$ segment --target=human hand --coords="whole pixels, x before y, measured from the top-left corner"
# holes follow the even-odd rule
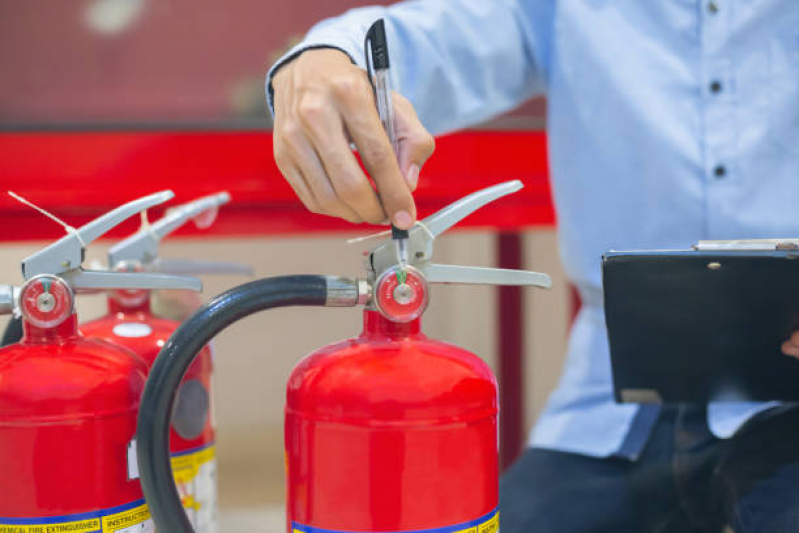
[[[786,355],[794,357],[799,358],[799,329],[790,336],[788,340],[784,341],[781,346],[782,353]]]
[[[399,157],[395,154],[378,116],[370,83],[365,72],[351,63],[346,54],[334,49],[307,50],[279,69],[273,77],[275,120],[273,132],[275,159],[279,169],[305,206],[312,212],[340,217],[352,222],[384,223],[389,220],[400,229],[410,228],[416,220],[416,209],[411,192],[416,188],[420,169],[434,151],[434,139],[421,123],[409,101],[397,93],[393,95],[394,112],[399,146]],[[355,144],[365,167],[375,183],[373,187],[350,148],[350,141]]]

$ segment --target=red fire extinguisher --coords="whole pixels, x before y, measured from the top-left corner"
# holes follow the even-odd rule
[[[401,271],[392,241],[384,242],[368,253],[366,280],[321,276],[283,276],[251,282],[226,292],[201,308],[178,329],[159,354],[146,385],[140,412],[138,436],[142,485],[157,528],[170,533],[192,533],[169,472],[168,430],[170,416],[181,377],[193,361],[195,353],[220,331],[241,318],[265,309],[288,306],[352,306],[366,304],[362,335],[318,350],[302,360],[289,377],[285,411],[285,437],[287,468],[287,532],[494,532],[498,530],[498,404],[496,382],[489,368],[479,357],[455,346],[423,336],[419,322],[429,300],[428,283],[550,286],[547,275],[532,272],[433,264],[434,239],[476,209],[522,187],[519,181],[497,185],[463,198],[424,220],[409,231],[408,248],[411,266]]]
[[[218,510],[213,416],[212,379],[213,362],[210,348],[205,346],[189,369],[181,385],[173,418],[170,439],[173,472],[179,488],[182,501],[197,531],[204,533],[216,533]],[[239,263],[159,258],[158,249],[160,240],[189,221],[200,217],[204,218],[203,228],[213,222],[212,216],[219,206],[230,200],[228,193],[221,194],[205,197],[169,210],[165,216],[152,224],[146,223],[137,233],[113,246],[108,253],[108,267],[118,271],[139,271],[194,275],[210,273],[231,273],[252,274],[252,269]],[[108,314],[98,319],[82,324],[79,328],[85,337],[101,339],[131,350],[141,358],[149,370],[162,346],[179,325],[178,321],[156,316],[151,309],[150,290],[110,290],[108,298]]]
[[[103,289],[145,289],[168,288],[198,290],[202,287],[196,278],[150,273],[123,273],[83,270],[81,266],[86,245],[131,215],[172,198],[170,190],[125,204],[77,230],[70,228],[70,234],[21,262],[25,284],[19,289],[9,286],[0,287],[0,313],[22,313],[24,335],[22,341],[0,349],[0,472],[4,481],[0,485],[0,532],[106,532],[153,531],[138,479],[135,444],[136,417],[147,370],[143,362],[130,351],[102,341],[85,339],[79,334],[73,299],[76,292]]]

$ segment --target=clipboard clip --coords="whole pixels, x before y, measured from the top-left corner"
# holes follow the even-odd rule
[[[696,251],[722,251],[731,252],[740,251],[744,252],[755,251],[799,251],[799,239],[792,239],[780,238],[778,239],[755,239],[733,240],[702,240],[693,245],[692,249]]]

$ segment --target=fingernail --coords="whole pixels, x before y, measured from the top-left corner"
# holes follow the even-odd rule
[[[394,216],[394,223],[398,228],[403,229],[409,229],[412,223],[412,219],[409,213],[405,211],[398,211]]]
[[[420,169],[418,165],[412,164],[409,168],[406,179],[408,183],[411,190],[415,190],[417,186]]]

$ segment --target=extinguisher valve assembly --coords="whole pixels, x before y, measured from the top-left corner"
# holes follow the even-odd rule
[[[410,259],[404,282],[399,282],[404,276],[397,276],[399,269],[393,243],[389,241],[381,244],[372,250],[367,259],[367,278],[373,288],[372,304],[384,317],[397,322],[409,322],[420,316],[424,311],[428,302],[428,283],[532,286],[546,288],[551,286],[550,276],[541,273],[518,270],[435,264],[433,260],[435,239],[441,234],[480,208],[502,197],[520,190],[523,185],[519,180],[499,184],[473,193],[453,203],[423,220],[409,230],[408,247]]]
[[[92,292],[105,289],[182,289],[200,291],[202,287],[200,280],[194,277],[157,273],[129,272],[114,272],[83,269],[81,265],[84,259],[86,246],[126,219],[144,210],[167,201],[175,195],[170,191],[162,191],[130,202],[115,209],[79,228],[68,227],[68,235],[30,256],[22,261],[22,273],[26,283],[19,289],[10,285],[0,286],[0,314],[21,314],[26,320],[39,327],[55,327],[72,314],[74,306],[74,292]]]
[[[269,309],[288,306],[349,307],[363,305],[376,310],[392,322],[409,322],[423,314],[429,299],[428,283],[507,285],[550,287],[552,280],[545,274],[524,271],[436,264],[432,262],[435,238],[478,209],[522,188],[521,181],[512,181],[484,189],[458,200],[410,228],[408,239],[409,264],[403,276],[397,276],[399,266],[392,238],[376,246],[366,257],[366,280],[316,275],[301,275],[266,278],[241,285],[218,296],[203,306],[179,327],[161,350],[149,375],[140,407],[138,429],[138,456],[143,490],[158,531],[169,533],[190,533],[194,530],[182,505],[172,474],[169,451],[169,431],[171,414],[181,380],[199,351],[220,332],[232,324],[252,314]]]

